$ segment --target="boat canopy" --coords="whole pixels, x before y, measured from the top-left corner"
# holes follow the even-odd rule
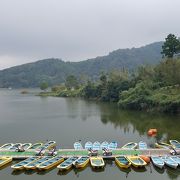
[[[79,142],[75,142],[74,145],[74,149],[77,150],[83,149],[82,144]]]
[[[109,143],[106,141],[104,141],[101,145],[101,149],[108,149]]]
[[[117,149],[117,144],[118,146],[117,142],[114,141],[110,143],[108,147],[108,149],[112,150]]]
[[[100,150],[101,149],[101,145],[100,142],[97,141],[93,143],[93,150]]]
[[[88,150],[93,148],[93,146],[92,142],[89,141],[85,143],[85,149]]]

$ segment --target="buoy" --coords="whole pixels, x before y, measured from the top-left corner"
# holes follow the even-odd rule
[[[140,155],[140,159],[141,158],[147,163],[149,163],[150,162],[150,158],[148,156]]]
[[[147,134],[150,136],[156,136],[157,132],[157,129],[149,129]]]

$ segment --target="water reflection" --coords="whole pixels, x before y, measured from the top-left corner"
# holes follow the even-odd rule
[[[166,170],[166,172],[168,176],[171,180],[175,180],[178,179],[179,175],[180,175],[180,168],[178,167],[177,169],[173,169],[169,167],[167,167]]]
[[[133,132],[138,131],[139,135],[146,135],[148,130],[151,128],[156,128],[158,129],[158,133],[156,137],[155,137],[157,141],[160,140],[179,139],[180,137],[180,123],[179,125],[180,120],[180,116],[170,115],[158,113],[150,113],[135,111],[130,111],[118,109],[116,105],[114,104],[109,105],[104,103],[100,103],[101,115],[101,121],[103,124],[112,123],[115,129],[120,128],[125,133],[123,134],[130,133],[131,128],[132,126],[132,131],[131,133],[135,133]]]

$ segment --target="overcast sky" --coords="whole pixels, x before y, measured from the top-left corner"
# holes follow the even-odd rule
[[[180,0],[0,0],[0,69],[41,59],[53,57],[61,58],[66,61],[78,61],[106,54],[115,49],[137,47],[150,43],[163,40],[169,33],[173,33],[177,36],[180,36],[180,25],[179,21],[180,13]]]

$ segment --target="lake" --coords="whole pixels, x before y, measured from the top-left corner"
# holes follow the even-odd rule
[[[119,146],[121,146],[128,142],[133,141],[138,142],[142,140],[147,142],[149,146],[153,147],[154,142],[158,140],[164,140],[175,139],[180,140],[180,116],[163,114],[121,110],[117,108],[116,104],[107,103],[103,103],[74,98],[66,98],[44,97],[35,96],[33,93],[25,94],[20,94],[21,90],[8,90],[0,89],[0,144],[11,142],[13,143],[18,142],[32,142],[32,143],[49,140],[55,140],[59,146],[57,148],[73,148],[73,143],[76,141],[81,140],[83,146],[86,141],[109,141],[107,142],[117,141]],[[1,179],[16,180],[33,179],[42,180],[50,179],[53,180],[58,178],[64,180],[70,180],[74,179],[83,180],[101,179],[105,180],[114,179],[125,179],[132,180],[147,179],[145,180],[160,179],[166,180],[173,179],[180,179],[180,168],[174,170],[166,167],[164,170],[159,170],[150,165],[143,169],[138,169],[132,168],[127,171],[119,169],[113,161],[106,161],[106,165],[103,171],[98,172],[92,170],[89,165],[84,171],[71,170],[65,174],[59,173],[56,168],[48,172],[41,172],[33,171],[29,172],[25,171],[21,171],[17,173],[13,172],[10,166],[4,168],[0,170]],[[154,138],[147,136],[147,130],[150,128],[158,128],[158,136]]]

